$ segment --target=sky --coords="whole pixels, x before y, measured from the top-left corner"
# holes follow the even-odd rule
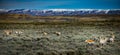
[[[0,9],[120,9],[120,0],[0,0]]]

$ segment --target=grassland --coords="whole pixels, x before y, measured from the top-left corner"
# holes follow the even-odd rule
[[[77,22],[90,21],[120,21],[120,15],[93,15],[79,16],[34,16],[23,14],[0,14],[0,23],[39,23],[44,22],[42,23],[56,22],[54,23],[59,22],[59,23],[63,22],[61,23],[66,22],[71,22],[69,23],[73,22]]]
[[[73,16],[69,17],[65,16],[66,17],[62,16],[55,16],[49,18],[47,17],[40,17],[36,20],[41,20],[41,18],[47,18],[48,18],[48,20],[46,21],[39,22],[41,21],[34,22],[37,21],[33,19],[27,21],[26,18],[21,20],[17,19],[16,20],[12,18],[10,19],[6,18],[6,20],[1,19],[0,22],[0,55],[120,55],[120,27],[119,16],[107,17],[100,17],[96,16],[92,17],[83,17]],[[111,32],[113,32],[115,36],[115,41],[116,42],[112,43],[107,42],[104,46],[100,45],[98,41],[97,42],[96,40],[94,45],[88,45],[86,42],[85,44],[85,40],[90,39],[94,40],[94,35],[97,38],[101,36],[103,38],[105,37],[110,38],[111,36]],[[5,30],[11,30],[13,31],[10,35],[6,35],[4,31]],[[23,32],[22,34],[17,34],[14,32],[19,30]],[[61,32],[61,34],[59,35],[57,35],[53,32]],[[62,18],[66,18],[61,20],[65,20],[67,19],[67,21],[58,21]],[[48,35],[44,35],[43,31],[44,32],[48,33],[46,34]],[[54,20],[58,20],[54,22],[52,21]],[[51,21],[50,22],[49,19],[52,19]],[[6,22],[7,19],[9,22]],[[13,22],[10,22],[11,20]],[[24,20],[23,22],[21,21]]]

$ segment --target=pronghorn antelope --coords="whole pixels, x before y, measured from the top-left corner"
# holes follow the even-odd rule
[[[99,42],[99,43],[103,45],[107,43],[108,39],[108,38],[105,37],[105,38],[100,37]]]
[[[48,33],[47,32],[43,32],[43,35],[48,35]]]
[[[58,36],[61,35],[61,32],[56,32],[54,33]]]
[[[96,42],[93,40],[85,40],[86,43],[90,44],[94,44]]]
[[[16,30],[15,33],[16,34],[19,36],[23,33],[21,30]]]
[[[22,34],[23,32],[19,30],[14,32],[17,34]]]
[[[4,33],[7,35],[11,35],[12,31],[13,30],[4,30]]]

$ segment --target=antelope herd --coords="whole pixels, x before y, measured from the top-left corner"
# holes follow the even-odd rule
[[[4,34],[7,35],[15,34],[19,35],[24,33],[24,31],[18,30],[3,30]],[[56,34],[54,35],[60,36],[61,34],[62,33],[57,31],[52,33]],[[42,35],[46,36],[47,34],[48,36],[48,32],[44,32],[46,31],[42,32]],[[38,32],[40,31],[36,31]],[[39,34],[40,34],[41,33],[39,33]]]
[[[91,45],[91,44],[94,45],[97,41],[100,45],[104,45],[109,42],[112,43],[114,43],[115,37],[116,36],[112,33],[111,32],[111,37],[107,38],[109,37],[103,37],[99,36],[101,37],[97,37],[95,36],[91,38],[93,39],[89,39],[85,40],[85,43],[87,43]],[[8,36],[9,35],[14,34],[12,33],[20,35],[24,33],[24,31],[18,30],[3,30],[4,34]],[[56,34],[54,35],[60,36],[61,34],[62,33],[57,31],[52,33]],[[46,36],[47,34],[48,36],[48,32],[42,32],[42,34]]]
[[[3,31],[5,35],[10,35],[14,33],[14,34],[18,34],[19,35],[23,33],[21,30],[3,30]]]
[[[86,43],[88,43],[88,45],[92,45],[90,44],[94,45],[96,43],[100,43],[98,44],[102,46],[107,44],[108,43],[114,43],[115,37],[116,36],[112,33],[111,37],[107,38],[109,37],[100,37],[102,36],[99,37],[94,37],[93,39],[97,38],[95,39],[97,39],[97,41],[88,39],[89,40],[85,40]]]

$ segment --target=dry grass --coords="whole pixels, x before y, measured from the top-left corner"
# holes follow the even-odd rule
[[[61,24],[57,23],[59,24],[53,25],[55,24],[50,25],[50,23],[42,24],[36,24],[38,25],[30,24],[22,24],[24,23],[18,24],[13,23],[3,24],[5,23],[0,24],[1,29],[0,30],[0,50],[1,48],[0,54],[3,55],[61,55],[59,54],[64,55],[120,55],[120,37],[120,29],[119,31],[120,26],[120,22],[86,22],[80,22],[82,23]],[[105,37],[110,38],[111,36],[111,32],[113,32],[115,36],[115,40],[114,43],[110,43],[108,42],[104,45],[103,46],[99,44],[99,41],[95,41],[94,45],[89,45],[84,41],[89,39],[91,40],[94,40],[94,37],[92,36],[96,36],[96,38],[99,38],[101,36],[103,38]],[[7,30],[11,30],[14,32],[9,35],[5,36],[3,31],[7,29]],[[21,30],[23,33],[20,35],[19,36],[15,34],[16,29],[17,30]],[[55,32],[60,32],[61,34],[59,36],[53,33]],[[42,34],[45,32],[48,34],[46,35]]]

